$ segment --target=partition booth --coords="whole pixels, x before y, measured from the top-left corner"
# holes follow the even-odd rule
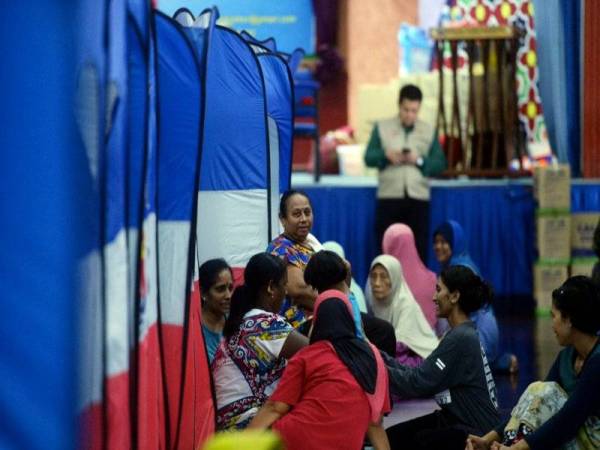
[[[264,250],[272,238],[279,234],[278,207],[280,193],[290,187],[293,115],[293,80],[290,66],[297,66],[297,53],[278,53],[274,41],[261,42],[217,24],[218,10],[214,7],[196,15],[184,8],[171,17],[150,8],[149,1],[133,1],[112,3],[105,11],[100,2],[85,2],[80,12],[81,23],[89,23],[77,67],[80,104],[78,119],[90,165],[90,187],[97,195],[90,199],[91,219],[81,285],[85,294],[81,303],[82,345],[80,412],[85,446],[96,448],[196,448],[214,432],[214,405],[208,363],[200,325],[201,309],[197,275],[198,267],[210,258],[223,257],[233,268],[236,282],[241,282],[243,268],[252,255]],[[101,38],[106,35],[109,39],[105,48]]]

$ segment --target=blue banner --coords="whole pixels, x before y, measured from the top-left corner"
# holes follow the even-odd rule
[[[315,54],[316,36],[316,28],[313,9],[311,0],[214,0],[210,2],[203,0],[158,0],[158,8],[170,16],[181,7],[186,7],[196,16],[207,7],[214,5],[218,7],[220,14],[218,24],[241,32],[243,29],[259,40],[264,40],[274,36],[276,42],[277,50],[290,53],[297,48],[303,48],[307,54]]]

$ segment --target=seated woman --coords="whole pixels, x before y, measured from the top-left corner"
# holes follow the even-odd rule
[[[207,261],[200,266],[198,275],[200,288],[202,307],[202,330],[209,358],[209,362],[213,360],[217,349],[222,338],[226,317],[230,309],[230,303],[233,290],[233,275],[230,266],[222,259],[213,259]]]
[[[367,308],[364,293],[359,284],[358,284],[352,276],[350,284],[350,296],[354,297],[358,306],[359,310],[364,313],[367,313]],[[332,251],[345,260],[345,252],[342,246],[338,242],[332,241],[327,241],[322,244],[322,249]]]
[[[282,436],[288,450],[346,449],[351,450],[362,448],[365,434],[369,436],[372,445],[376,450],[389,448],[381,423],[382,415],[390,410],[387,374],[379,352],[375,347],[356,337],[356,329],[352,316],[352,307],[347,297],[347,267],[343,260],[333,252],[323,251],[313,256],[305,271],[306,282],[318,290],[319,294],[315,306],[309,346],[303,349],[290,360],[279,385],[269,400],[252,421],[251,427],[266,428],[270,426]]]
[[[437,324],[437,319],[434,305],[432,299],[435,292],[436,280],[436,275],[425,266],[418,254],[415,243],[414,232],[406,225],[401,223],[397,223],[390,226],[385,232],[383,237],[382,248],[384,254],[392,255],[398,259],[401,265],[406,282],[415,299],[421,308],[429,324],[435,331]]]
[[[474,325],[469,319],[469,314],[479,308],[484,301],[492,296],[491,288],[468,268],[464,266],[452,266],[442,271],[437,283],[434,300],[438,317],[446,318],[451,328],[444,336],[437,347],[423,362],[419,367],[413,368],[399,364],[395,359],[385,358],[389,373],[392,393],[404,397],[434,397],[441,410],[386,429],[392,449],[464,449],[468,433],[477,434],[477,430],[487,430],[499,421],[494,380]]]
[[[512,449],[516,450],[562,448],[575,449],[600,449],[600,350],[598,333],[600,329],[600,295],[597,287],[589,277],[577,276],[569,279],[552,293],[552,315],[553,327],[558,343],[565,348],[559,353],[544,382],[535,382],[527,388],[512,411],[510,420],[482,437],[469,436],[467,449]]]
[[[224,339],[216,354],[211,366],[215,388],[217,412],[217,429],[244,428],[250,421],[275,388],[282,374],[288,359],[309,342],[307,338],[296,332],[287,321],[276,313],[280,307],[286,291],[286,266],[280,259],[266,253],[259,253],[250,259],[244,271],[244,284],[236,289],[231,304],[231,310],[223,331]]]
[[[281,313],[296,329],[307,335],[310,320],[317,295],[316,291],[305,283],[303,274],[306,266],[313,254],[321,249],[321,244],[310,232],[312,227],[313,217],[312,207],[308,197],[303,191],[289,190],[284,193],[281,198],[279,216],[284,229],[282,234],[272,241],[266,251],[281,258],[287,263],[288,283],[288,296],[290,300],[285,302]],[[353,304],[354,318],[359,334],[364,333],[370,341],[380,349],[390,354],[394,355],[396,344],[393,328],[386,322],[361,312],[359,303],[354,296],[350,296],[350,300]]]
[[[283,259],[287,266],[287,276],[288,280],[287,291],[290,302],[284,305],[284,315],[296,328],[300,327],[310,316],[317,295],[315,291],[305,283],[303,275],[304,270],[311,256],[320,249],[320,245],[310,233],[313,220],[312,207],[308,196],[301,191],[289,190],[283,194],[280,203],[279,217],[283,227],[283,232],[269,244],[266,251]]]
[[[400,363],[412,366],[417,366],[438,346],[438,340],[433,330],[425,318],[423,312],[415,300],[403,276],[402,268],[398,260],[390,255],[380,255],[372,261],[366,288],[367,301],[375,316],[388,322],[394,327],[396,339],[396,357]]]
[[[470,318],[475,324],[482,344],[493,371],[513,373],[518,372],[518,361],[515,355],[507,352],[500,354],[499,349],[499,330],[496,318],[489,299],[482,307],[472,313]],[[479,269],[470,257],[467,247],[467,242],[463,228],[456,221],[450,220],[440,225],[434,232],[434,253],[442,269],[454,265],[462,265],[468,267],[476,274],[481,276]]]

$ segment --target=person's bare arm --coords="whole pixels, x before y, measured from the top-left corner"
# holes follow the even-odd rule
[[[293,303],[312,312],[317,296],[317,292],[304,281],[304,275],[301,269],[292,265],[288,265],[287,268],[288,281],[287,286],[287,292]]]
[[[372,446],[376,450],[390,450],[390,445],[388,440],[387,435],[380,420],[379,424],[370,424],[367,431],[367,435]]]
[[[282,402],[277,402],[267,401],[261,408],[248,426],[249,429],[265,429],[270,427],[274,422],[282,417],[290,411],[290,406]]]
[[[295,353],[307,345],[308,345],[309,341],[307,337],[296,331],[292,331],[288,336],[278,356],[288,359],[292,357]]]

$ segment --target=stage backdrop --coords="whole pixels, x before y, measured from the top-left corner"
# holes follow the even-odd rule
[[[520,180],[484,181],[437,181],[433,183],[431,194],[430,232],[445,220],[454,219],[464,227],[471,255],[480,268],[483,276],[492,284],[498,297],[531,297],[533,291],[532,280],[532,266],[535,259],[535,225],[534,216],[535,206],[531,179]],[[292,182],[294,188],[304,190],[310,197],[314,210],[314,222],[313,233],[320,241],[335,240],[343,246],[351,263],[356,281],[364,287],[367,278],[369,265],[375,256],[374,216],[375,210],[376,188],[374,179],[361,179],[362,185],[356,181],[351,185],[333,177],[323,177],[323,182],[319,186],[295,177]],[[600,182],[574,181],[571,192],[572,212],[600,211]],[[439,270],[430,247],[428,265],[434,272]]]

